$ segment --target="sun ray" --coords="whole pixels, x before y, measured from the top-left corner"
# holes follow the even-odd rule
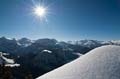
[[[37,16],[41,17],[44,17],[46,14],[46,8],[41,6],[37,6],[34,8],[34,12]]]
[[[53,12],[50,8],[54,3],[56,0],[53,2],[48,4],[46,0],[32,0],[33,5],[32,10],[32,15],[33,15],[37,18],[41,20],[39,21],[43,21],[48,22],[48,17],[49,17],[51,16],[48,16],[53,14]]]

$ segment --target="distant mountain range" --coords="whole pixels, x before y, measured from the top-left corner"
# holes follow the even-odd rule
[[[27,38],[15,39],[9,39],[5,37],[1,37],[0,40],[0,52],[10,53],[10,58],[14,59],[16,62],[20,64],[20,65],[19,69],[15,70],[14,71],[15,77],[18,79],[24,79],[23,77],[28,73],[30,72],[33,76],[35,78],[39,76],[56,68],[73,60],[84,54],[93,49],[100,46],[107,45],[120,45],[120,40],[116,41],[107,41],[89,40],[71,41],[66,42],[62,41],[57,41],[56,39],[52,39],[44,38],[45,39],[32,40]]]
[[[15,48],[24,47],[24,48],[27,47],[31,46],[35,44],[40,44],[46,46],[44,45],[49,45],[47,46],[52,45],[58,45],[62,47],[68,47],[70,45],[77,45],[85,47],[92,48],[98,47],[104,45],[120,45],[120,40],[105,41],[91,40],[86,40],[72,41],[65,42],[63,41],[58,41],[55,39],[51,39],[47,38],[43,39],[33,40],[26,38],[16,39],[14,38],[12,39],[4,37],[1,37],[0,40],[0,48],[1,50],[5,48],[3,47],[5,47],[9,46],[10,48],[8,49],[12,49],[12,47],[17,47]]]

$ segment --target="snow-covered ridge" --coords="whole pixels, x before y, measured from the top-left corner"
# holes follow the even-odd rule
[[[120,47],[120,40],[117,40],[105,41],[91,40],[81,40],[79,41],[69,41],[68,43],[75,45],[79,45],[87,47],[94,47],[92,48],[101,46],[106,45],[119,45]]]
[[[12,42],[13,44],[13,42],[20,46],[26,47],[32,45],[34,43],[47,44],[45,43],[50,44],[54,44],[56,41],[56,45],[66,46],[66,44],[79,45],[92,48],[97,47],[104,45],[120,45],[120,40],[116,40],[106,41],[90,40],[86,40],[72,41],[64,42],[58,41],[54,39],[47,39],[49,38],[43,39],[33,40],[26,38],[17,39],[13,38],[14,39],[10,38],[2,37],[1,36],[0,41],[2,41],[6,40],[6,42]],[[51,43],[52,42],[54,43]]]
[[[32,45],[30,44],[34,43],[34,41],[27,38],[22,38],[17,40],[17,44],[20,46],[26,47]]]
[[[106,45],[108,46],[97,47],[99,48],[94,49],[86,54],[82,56],[74,61],[63,66],[48,73],[40,77],[36,78],[37,79],[120,79],[120,46],[110,45]]]
[[[5,66],[16,67],[20,66],[20,64],[15,63],[14,59],[10,59],[5,57],[5,55],[9,55],[8,54],[0,52],[0,65],[3,65],[4,63]]]
[[[47,50],[46,49],[42,51],[42,53],[46,52],[49,53],[53,53],[51,52],[53,51]]]

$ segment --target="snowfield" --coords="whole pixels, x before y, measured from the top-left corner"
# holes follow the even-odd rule
[[[14,62],[14,60],[13,59],[9,59],[3,56],[4,55],[8,55],[5,53],[0,52],[0,64],[4,63],[2,62],[9,64],[13,64]]]
[[[14,67],[19,67],[21,65],[16,63],[15,62],[13,59],[6,58],[5,56],[2,55],[8,55],[10,54],[0,52],[0,65],[5,64],[5,66]]]
[[[120,79],[120,46],[110,45],[106,45],[108,46],[97,47],[99,48],[94,49],[86,54],[77,59],[72,62],[65,65],[46,74],[40,77],[36,78],[37,79]]]
[[[48,50],[43,50],[42,52],[52,53],[52,51]]]

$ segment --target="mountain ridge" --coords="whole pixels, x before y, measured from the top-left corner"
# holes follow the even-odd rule
[[[105,45],[107,46],[102,46],[94,49],[89,52],[81,57],[59,68],[47,73],[48,74],[45,74],[35,79],[120,79],[120,66],[119,68],[120,64],[120,46],[112,45]]]
[[[16,39],[14,38],[12,39],[4,37],[1,37],[0,40],[0,52],[5,52],[9,54],[11,59],[12,57],[16,62],[20,64],[19,70],[15,70],[14,74],[15,73],[16,75],[16,71],[18,73],[17,76],[14,76],[18,79],[23,79],[23,76],[27,75],[25,73],[30,72],[32,73],[34,78],[35,78],[50,71],[63,65],[72,61],[81,56],[85,54],[91,50],[97,47],[99,47],[105,45],[116,45],[120,46],[119,41],[106,41],[88,40],[73,41],[71,43],[70,41],[66,42],[62,41],[59,41],[55,39],[43,38],[44,39],[33,40],[26,38]],[[20,75],[23,74],[24,73],[24,75]],[[35,62],[37,63],[34,63]]]

